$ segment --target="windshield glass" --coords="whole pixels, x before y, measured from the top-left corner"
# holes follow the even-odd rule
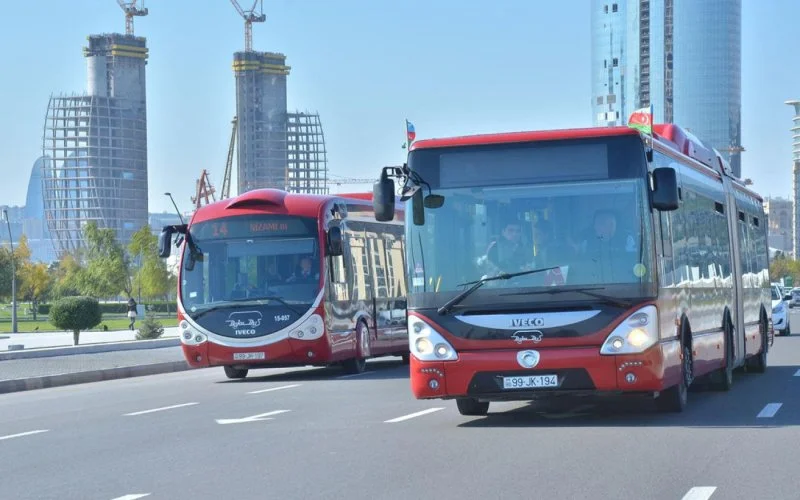
[[[315,219],[280,215],[243,216],[199,223],[191,226],[190,231],[196,250],[193,258],[189,245],[185,245],[180,288],[183,306],[189,315],[220,334],[241,337],[255,336],[277,330],[296,319],[310,307],[320,290],[320,256]],[[258,328],[252,328],[246,333],[238,333],[232,328],[223,327],[236,308],[244,308],[259,313]],[[193,259],[194,267],[186,264]]]
[[[446,199],[444,206],[434,210],[425,210],[425,226],[409,225],[411,291],[417,292],[454,292],[463,290],[463,283],[501,272],[511,273],[529,269],[557,266],[556,270],[487,283],[475,296],[493,288],[505,289],[523,287],[639,284],[652,281],[650,226],[644,209],[646,200],[643,180],[628,179],[550,184],[437,189]]]
[[[780,300],[781,298],[777,288],[776,287],[772,287],[771,289],[772,291],[771,296],[772,294],[772,300]]]

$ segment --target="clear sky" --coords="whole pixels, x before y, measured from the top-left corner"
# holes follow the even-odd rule
[[[254,24],[254,49],[284,53],[292,69],[288,85],[289,108],[320,112],[332,175],[372,178],[379,174],[379,167],[403,161],[404,118],[415,123],[418,138],[470,133],[591,126],[589,0],[499,0],[494,2],[474,0],[265,0],[266,23]],[[145,0],[151,15],[136,19],[136,34],[147,38],[150,55],[147,71],[150,212],[172,209],[162,192],[172,191],[180,207],[187,210],[201,169],[210,169],[212,182],[220,188],[235,107],[232,53],[243,48],[243,23],[228,0]],[[85,91],[86,69],[81,50],[89,34],[124,31],[124,15],[114,0],[47,0],[43,1],[4,1],[0,18],[0,96],[0,205],[23,205],[31,166],[41,152],[43,122],[50,93]],[[800,6],[796,0],[743,0],[743,154],[743,176],[752,178],[761,194],[790,196],[791,174],[791,109],[782,102],[800,96],[800,74],[793,42]]]

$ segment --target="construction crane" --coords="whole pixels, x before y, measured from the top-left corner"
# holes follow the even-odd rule
[[[206,205],[212,202],[216,201],[215,194],[215,189],[210,181],[207,170],[203,169],[200,177],[196,182],[196,191],[195,196],[191,197],[191,201],[195,204],[195,209],[201,208],[204,204]]]
[[[148,14],[148,10],[142,3],[142,8],[137,8],[137,0],[127,1],[121,0],[117,0],[117,2],[125,14],[126,20],[126,35],[134,35],[134,16],[145,16]]]
[[[377,180],[375,179],[351,178],[331,178],[329,177],[327,181],[329,185],[333,184],[340,188],[342,185],[363,184],[372,184]]]
[[[226,199],[230,197],[230,191],[232,171],[232,167],[238,122],[238,117],[234,116],[232,123],[232,130],[229,148],[226,162],[220,199]]]
[[[245,22],[245,52],[252,52],[252,22],[264,22],[267,16],[263,14],[263,1],[255,0],[252,7],[248,10],[241,9],[242,8],[237,0],[231,0],[231,2]],[[256,6],[260,3],[259,14],[256,13]]]

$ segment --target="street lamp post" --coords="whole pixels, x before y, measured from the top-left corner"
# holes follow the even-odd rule
[[[3,214],[6,221],[9,235],[9,239],[11,250],[12,276],[12,322],[11,329],[12,333],[17,333],[17,313],[16,290],[16,266],[14,254],[13,240],[10,223],[7,210],[3,209]]]

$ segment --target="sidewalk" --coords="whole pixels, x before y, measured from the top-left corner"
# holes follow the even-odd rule
[[[25,350],[32,349],[73,346],[73,336],[71,332],[37,332],[33,333],[4,334],[0,336],[0,352],[7,351],[9,345],[23,345]],[[132,341],[136,340],[136,331],[124,330],[117,331],[99,331],[81,332],[79,341],[79,345],[86,345],[106,343]],[[178,327],[165,327],[164,332],[161,338],[178,338]]]

